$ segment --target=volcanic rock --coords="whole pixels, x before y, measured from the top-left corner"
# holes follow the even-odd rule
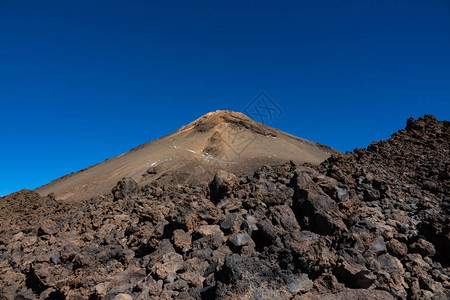
[[[390,139],[373,143],[367,148],[332,156],[319,166],[297,164],[293,162],[276,165],[263,165],[247,174],[214,171],[209,177],[212,186],[177,183],[169,184],[154,180],[145,184],[136,176],[122,176],[100,196],[88,197],[82,193],[77,201],[60,201],[52,195],[42,196],[35,192],[25,190],[0,198],[0,299],[306,299],[446,299],[450,297],[450,220],[449,213],[450,129],[449,122],[437,120],[430,115],[408,121],[406,128],[392,135]],[[207,132],[223,122],[218,117],[212,123],[206,118],[177,133],[193,136]],[[244,122],[233,125],[229,127],[248,128],[263,133],[265,128]],[[210,148],[208,153],[220,153],[220,147]]]

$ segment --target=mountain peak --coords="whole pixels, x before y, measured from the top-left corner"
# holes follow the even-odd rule
[[[210,118],[214,117],[217,118],[228,118],[237,117],[249,119],[248,117],[243,114],[239,112],[232,111],[226,110],[217,110],[208,113],[201,117],[202,119],[203,117]]]
[[[185,126],[181,127],[178,132],[184,132],[203,133],[210,132],[218,134],[225,132],[228,134],[239,135],[244,131],[248,133],[269,136],[277,136],[280,131],[258,122],[239,112],[224,110],[218,110],[206,114]]]
[[[241,113],[223,110],[218,110],[204,115],[173,133],[135,148],[128,152],[73,174],[65,176],[37,189],[42,196],[53,192],[60,199],[84,199],[108,192],[122,177],[130,177],[140,184],[149,184],[154,181],[162,183],[179,183],[202,184],[208,183],[217,171],[224,170],[240,175],[252,174],[256,168],[264,164],[277,165],[291,160],[297,163],[309,163],[315,165],[319,164],[331,155],[339,152],[326,146],[296,137],[253,120]]]
[[[222,125],[225,123],[233,123],[237,124],[252,123],[257,123],[251,119],[243,114],[239,112],[230,111],[226,110],[218,110],[216,111],[207,113],[194,121],[181,128],[183,129],[194,129],[197,131],[203,132],[211,129],[214,127]]]

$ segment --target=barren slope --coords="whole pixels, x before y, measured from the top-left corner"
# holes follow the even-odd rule
[[[305,162],[317,165],[333,154],[338,152],[329,147],[296,137],[254,121],[242,114],[228,111],[216,111],[205,115],[193,122],[171,134],[133,149],[128,152],[73,174],[62,177],[35,190],[43,196],[53,192],[59,200],[75,200],[87,198],[109,192],[114,185],[123,177],[131,177],[140,184],[146,184],[156,180],[161,183],[186,183],[203,184],[208,182],[217,170],[224,169],[237,174],[251,174],[255,168],[263,164],[277,164],[290,160],[300,164]]]

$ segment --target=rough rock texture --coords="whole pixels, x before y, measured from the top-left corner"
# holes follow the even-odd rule
[[[0,199],[0,299],[381,299],[445,299],[450,297],[450,263],[449,203],[450,187],[449,122],[438,122],[432,115],[408,121],[406,129],[395,133],[391,139],[371,144],[368,148],[332,157],[318,167],[288,163],[277,167],[263,166],[252,176],[238,177],[222,172],[213,178],[209,188],[184,185],[166,186],[155,184],[140,186],[128,178],[121,180],[110,194],[74,203],[56,201],[52,195],[41,197],[36,192],[23,190]]]

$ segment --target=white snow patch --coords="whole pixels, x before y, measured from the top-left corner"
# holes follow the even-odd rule
[[[150,164],[150,167],[153,167],[165,162],[172,160],[172,158],[168,158],[163,160],[158,160]]]
[[[237,164],[237,162],[224,160],[217,158],[212,156],[206,152],[201,155],[208,161],[211,161],[212,160],[217,162],[233,164]]]
[[[207,161],[208,159],[208,161],[212,159],[214,159],[214,157],[213,157],[206,152],[201,155],[204,156]]]

